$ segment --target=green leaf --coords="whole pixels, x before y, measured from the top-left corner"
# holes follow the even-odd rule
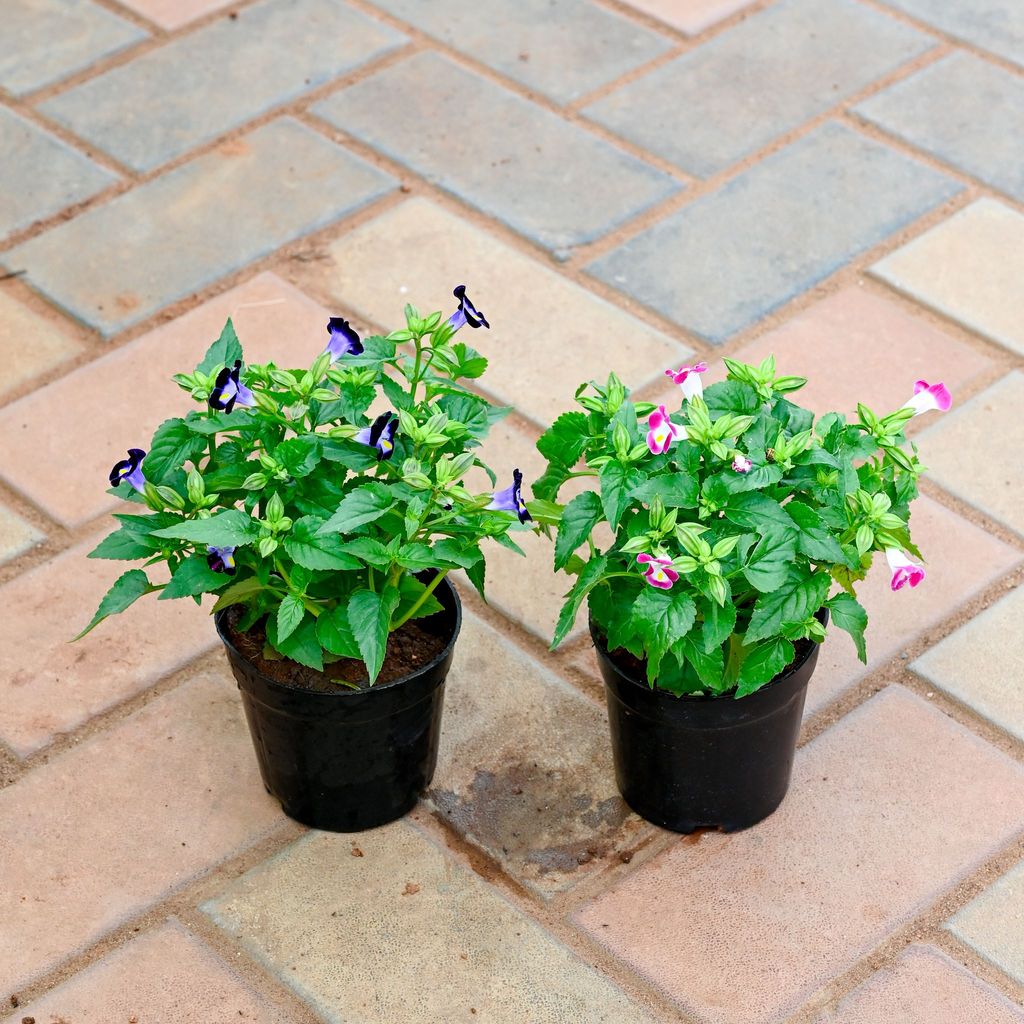
[[[698,506],[700,485],[697,477],[684,472],[660,474],[642,482],[633,488],[632,497],[647,504],[659,497],[667,508],[694,508]]]
[[[306,613],[305,608],[301,599],[292,594],[287,594],[278,606],[276,618],[276,633],[277,643],[283,643],[298,628]]]
[[[368,537],[359,537],[341,544],[340,549],[370,566],[380,569],[387,569],[396,558],[383,543],[376,539]],[[416,568],[428,568],[433,567],[432,561],[428,565]]]
[[[723,414],[752,415],[757,413],[761,405],[761,401],[755,390],[747,384],[732,379],[712,384],[703,390],[703,398],[713,418]]]
[[[317,533],[324,521],[314,516],[305,516],[295,521],[283,542],[284,550],[293,561],[302,567],[313,570],[341,570],[361,568],[361,564],[357,557],[345,551],[340,535],[335,533],[323,534]]]
[[[536,498],[544,500],[554,501],[561,487],[569,478],[571,470],[567,467],[557,463],[550,463],[542,475],[533,483],[531,490]]]
[[[781,637],[776,637],[756,646],[747,653],[740,667],[735,697],[741,698],[757,690],[780,674],[794,658],[794,649],[791,642]]]
[[[251,410],[247,408],[237,408],[230,413],[224,412],[219,412],[211,416],[204,417],[196,413],[191,414],[186,423],[189,429],[194,433],[205,436],[211,435],[223,431],[248,428],[255,429],[261,425]]]
[[[584,565],[560,613],[551,645],[553,651],[573,628],[580,606],[592,588],[598,583],[608,567],[608,556],[601,555],[592,558]]]
[[[233,583],[218,595],[218,599],[211,611],[216,612],[235,604],[243,603],[266,589],[265,585],[256,577],[252,576]]]
[[[783,475],[783,471],[778,465],[767,464],[753,467],[748,473],[738,473],[731,470],[722,475],[722,480],[727,489],[733,493],[760,490],[768,487],[780,481]]]
[[[436,558],[442,563],[441,567],[448,565],[454,565],[468,570],[478,563],[483,557],[478,544],[452,538],[445,538],[433,544],[433,551]]]
[[[655,680],[662,659],[667,650],[690,632],[696,617],[696,607],[692,598],[680,588],[667,590],[646,586],[634,603],[632,610],[632,626],[643,643],[647,658],[648,682]]]
[[[783,508],[800,531],[797,540],[798,550],[812,560],[844,563],[846,559],[838,540],[830,533],[826,524],[819,514],[809,506],[799,501],[791,500]]]
[[[292,477],[298,479],[309,475],[320,461],[321,455],[319,440],[314,437],[295,437],[287,440],[278,445],[273,451],[273,457],[279,461]]]
[[[781,587],[788,577],[790,566],[796,556],[796,530],[782,530],[775,526],[771,526],[763,532],[761,537],[754,549],[749,554],[747,563],[742,570],[750,584],[763,593],[769,593]]]
[[[698,643],[693,634],[684,638],[673,646],[673,652],[685,658],[694,669],[703,684],[713,692],[721,692],[723,688],[724,662],[724,653],[720,645],[707,650],[702,643]]]
[[[329,611],[323,613],[316,619],[316,636],[321,646],[330,653],[342,657],[362,660],[362,656],[348,620],[346,606],[340,605]]]
[[[830,599],[827,603],[834,624],[849,633],[855,644],[859,659],[863,663],[867,664],[864,634],[868,621],[868,617],[866,611],[853,596],[847,593],[840,593]]]
[[[368,445],[348,439],[321,440],[321,454],[324,459],[338,463],[353,472],[362,472],[371,468],[378,464],[376,449]]]
[[[92,558],[116,560],[131,560],[150,557],[159,546],[146,540],[146,535],[132,530],[123,525],[120,529],[108,535],[86,556]]]
[[[196,553],[190,556],[178,565],[168,583],[159,596],[159,600],[187,597],[217,590],[230,582],[230,577],[222,573],[214,572],[209,566],[204,555]]]
[[[703,617],[703,643],[705,652],[711,652],[714,648],[719,647],[725,642],[735,629],[737,615],[735,605],[729,603],[723,606],[712,600],[705,600],[700,603]]]
[[[538,450],[548,461],[571,469],[580,460],[589,439],[588,418],[583,412],[572,411],[561,414],[538,440],[536,446]]]
[[[247,513],[238,509],[229,509],[206,519],[184,520],[173,526],[154,531],[152,536],[184,540],[197,544],[221,546],[240,546],[250,543],[259,536],[260,528],[259,523]]]
[[[600,497],[594,491],[585,491],[572,499],[564,508],[554,547],[554,567],[556,571],[564,567],[572,554],[589,536],[594,526],[602,519],[604,514]]]
[[[367,670],[370,683],[375,682],[384,660],[392,615],[400,600],[400,594],[395,587],[387,587],[381,594],[366,590],[358,590],[351,596],[347,608],[348,619]]]
[[[763,494],[756,492],[726,493],[724,502],[719,502],[719,507],[730,521],[746,529],[760,531],[775,525],[792,529],[792,522],[781,505]]]
[[[292,633],[283,639],[278,636],[277,616],[270,615],[267,620],[267,636],[272,646],[285,657],[318,671],[323,671],[322,650],[317,636],[315,622],[312,616],[306,617]]]
[[[142,596],[159,588],[151,585],[145,573],[140,569],[130,569],[120,576],[103,597],[94,616],[87,626],[72,639],[77,640],[84,636],[108,616],[122,612]]]
[[[162,485],[173,472],[181,468],[183,463],[204,450],[207,444],[202,437],[196,435],[181,418],[172,418],[163,422],[157,429],[153,437],[149,451],[143,462],[143,470],[147,480],[157,485]]]
[[[640,480],[640,474],[635,468],[626,466],[615,460],[607,462],[601,469],[599,476],[601,492],[601,499],[606,519],[613,530],[617,529],[622,516],[633,500],[632,492]]]
[[[339,505],[335,513],[320,528],[319,533],[324,534],[331,532],[349,533],[380,518],[394,506],[394,498],[390,489],[383,484],[372,482],[360,486],[349,492]]]
[[[757,600],[743,642],[748,645],[779,633],[788,625],[803,623],[820,608],[825,601],[832,582],[831,577],[824,571],[806,577],[787,580],[785,584],[773,592],[761,595]]]
[[[470,436],[480,439],[486,436],[490,428],[491,422],[489,414],[490,406],[488,402],[475,396],[464,394],[446,395],[437,402],[438,408],[448,416],[449,420],[461,423],[465,426]]]
[[[231,318],[228,318],[219,337],[208,349],[203,359],[196,368],[196,372],[200,372],[207,375],[214,374],[227,365],[233,366],[235,360],[242,359],[243,355],[242,347],[237,337]]]

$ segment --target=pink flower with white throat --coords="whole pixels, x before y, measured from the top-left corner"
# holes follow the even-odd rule
[[[899,548],[885,548],[885,554],[892,573],[890,586],[893,591],[898,591],[908,584],[912,588],[916,587],[925,577],[925,569],[913,562]]]
[[[672,423],[664,405],[660,405],[650,415],[648,419],[649,430],[647,436],[647,444],[653,454],[662,454],[667,452],[675,442],[686,437],[686,432],[684,428]]]
[[[914,396],[901,407],[913,409],[915,417],[929,411],[935,410],[945,412],[951,407],[951,394],[943,383],[929,384],[923,380],[917,380],[914,386]]]
[[[700,375],[708,370],[708,365],[703,362],[699,362],[692,366],[684,366],[677,370],[667,369],[664,374],[672,378],[673,382],[679,385],[682,392],[684,401],[695,397],[702,397],[703,389]]]
[[[647,564],[645,575],[647,583],[657,588],[666,590],[670,589],[679,578],[679,574],[671,568],[672,560],[666,557],[658,557],[645,553],[637,554],[636,561],[640,564]]]
[[[742,474],[749,473],[753,466],[752,461],[748,459],[740,453],[737,453],[732,463],[732,469],[736,472]]]

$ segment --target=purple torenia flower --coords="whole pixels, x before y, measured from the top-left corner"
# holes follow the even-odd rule
[[[333,363],[346,354],[354,355],[363,354],[364,348],[359,335],[350,325],[348,321],[340,317],[331,317],[327,325],[327,329],[330,339],[324,351],[329,352]]]
[[[687,437],[685,428],[672,423],[664,405],[660,405],[650,415],[648,419],[649,430],[647,436],[647,443],[650,450],[653,454],[662,454],[668,451],[675,442]]]
[[[141,492],[144,487],[146,480],[140,467],[147,453],[143,449],[133,448],[127,451],[128,458],[117,462],[110,471],[109,480],[111,486],[115,487],[123,480],[127,480],[135,490]]]
[[[694,397],[701,397],[704,389],[699,375],[707,371],[708,367],[705,362],[699,362],[691,366],[684,366],[677,370],[667,369],[664,373],[680,386],[684,401]]]
[[[487,509],[514,512],[522,524],[533,519],[522,497],[521,489],[523,474],[517,467],[513,472],[513,482],[511,486],[493,493],[492,501],[486,506]]]
[[[211,570],[233,576],[237,570],[234,557],[235,546],[225,546],[221,547],[210,545],[207,548],[207,564]]]
[[[753,462],[740,453],[737,453],[732,463],[732,468],[735,472],[743,474],[749,473],[753,466]]]
[[[948,411],[952,403],[951,394],[944,384],[938,383],[929,385],[925,380],[919,380],[915,382],[913,397],[906,402],[902,408],[909,408],[913,410],[915,417],[931,410]]]
[[[913,562],[899,548],[886,548],[885,552],[892,574],[890,583],[892,591],[898,591],[908,584],[912,588],[916,587],[925,577],[925,569]]]
[[[218,375],[208,401],[211,408],[231,412],[235,405],[242,407],[254,407],[256,403],[252,391],[239,380],[242,361],[237,359],[232,367],[225,366]]]
[[[466,294],[466,285],[458,285],[453,292],[454,296],[459,299],[459,307],[456,312],[452,314],[448,321],[455,332],[467,324],[472,328],[484,327],[489,329],[489,323],[483,313],[477,309]]]
[[[672,560],[666,557],[658,557],[645,553],[637,554],[636,561],[640,564],[646,564],[647,568],[644,574],[647,582],[653,587],[666,590],[670,589],[679,578],[679,574],[671,568]]]
[[[375,447],[378,453],[378,461],[383,461],[392,457],[394,450],[394,436],[397,428],[398,418],[393,412],[387,411],[376,418],[371,425],[362,429],[354,436],[355,441]]]

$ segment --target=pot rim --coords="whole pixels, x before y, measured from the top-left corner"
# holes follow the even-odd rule
[[[677,695],[666,689],[659,687],[656,682],[652,688],[646,681],[640,680],[629,674],[611,659],[605,638],[600,634],[592,616],[588,616],[588,623],[591,637],[595,647],[609,661],[618,676],[627,682],[648,692],[662,695],[675,701],[688,701],[694,703],[708,703],[716,701],[746,701],[764,692],[781,685],[802,668],[820,646],[821,641],[812,641],[810,646],[803,656],[795,659],[780,673],[767,683],[753,692],[742,697],[736,697],[734,691],[722,693],[690,693]],[[830,617],[828,608],[824,607],[814,614],[827,628]]]
[[[452,635],[440,653],[430,661],[414,671],[389,682],[356,689],[339,685],[336,691],[309,690],[284,683],[265,674],[233,644],[222,627],[223,618],[228,609],[223,609],[214,615],[215,628],[224,646],[241,661],[250,667],[270,688],[288,693],[299,693],[317,699],[333,700],[341,698],[366,698],[402,687],[411,681],[435,669],[451,656],[455,644],[459,636],[463,618],[461,601],[457,589],[447,575],[441,583],[451,592],[454,617]]]

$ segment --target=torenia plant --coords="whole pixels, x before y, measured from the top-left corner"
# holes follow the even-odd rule
[[[558,621],[553,647],[568,634],[584,601],[610,652],[621,648],[646,661],[648,682],[671,692],[748,695],[768,683],[795,658],[794,642],[824,638],[824,608],[835,625],[849,633],[863,662],[867,616],[855,593],[878,552],[889,560],[892,590],[917,586],[925,576],[909,532],[909,510],[923,468],[903,432],[909,420],[931,409],[948,410],[951,396],[943,385],[918,381],[906,405],[881,417],[862,404],[854,424],[835,412],[818,418],[789,399],[807,379],[777,374],[773,356],[756,367],[726,359],[727,380],[702,388],[703,363],[665,372],[681,387],[681,409],[632,402],[615,374],[603,385],[582,385],[575,397],[582,409],[562,414],[537,444],[550,465],[533,488],[546,525],[557,525],[555,567],[577,577]],[[565,481],[591,476],[599,489],[582,492],[563,507],[554,503]],[[610,526],[613,542],[602,551],[593,538],[599,524]]]
[[[83,634],[145,594],[158,593],[161,601],[215,594],[214,611],[240,604],[245,610],[236,628],[246,632],[264,617],[270,657],[285,656],[317,670],[338,657],[363,660],[371,683],[378,677],[390,633],[410,620],[441,610],[433,590],[450,571],[461,567],[482,594],[486,567],[481,541],[487,538],[519,551],[508,533],[531,519],[520,495],[521,473],[512,471],[509,485],[485,494],[470,493],[463,481],[472,467],[483,467],[496,487],[495,474],[478,459],[477,448],[494,421],[506,414],[469,390],[463,382],[483,375],[488,360],[453,336],[463,327],[488,328],[488,321],[458,286],[459,308],[445,320],[439,312],[424,317],[406,306],[406,327],[385,337],[361,338],[343,318],[329,320],[327,347],[308,369],[282,369],[273,364],[247,364],[230,319],[195,371],[173,378],[202,407],[160,425],[147,451],[135,447],[110,472],[111,493],[148,507],[143,514],[116,514],[120,529],[105,538],[89,557],[165,563],[171,574],[167,583],[152,583],[143,568],[129,569],[112,585]]]

